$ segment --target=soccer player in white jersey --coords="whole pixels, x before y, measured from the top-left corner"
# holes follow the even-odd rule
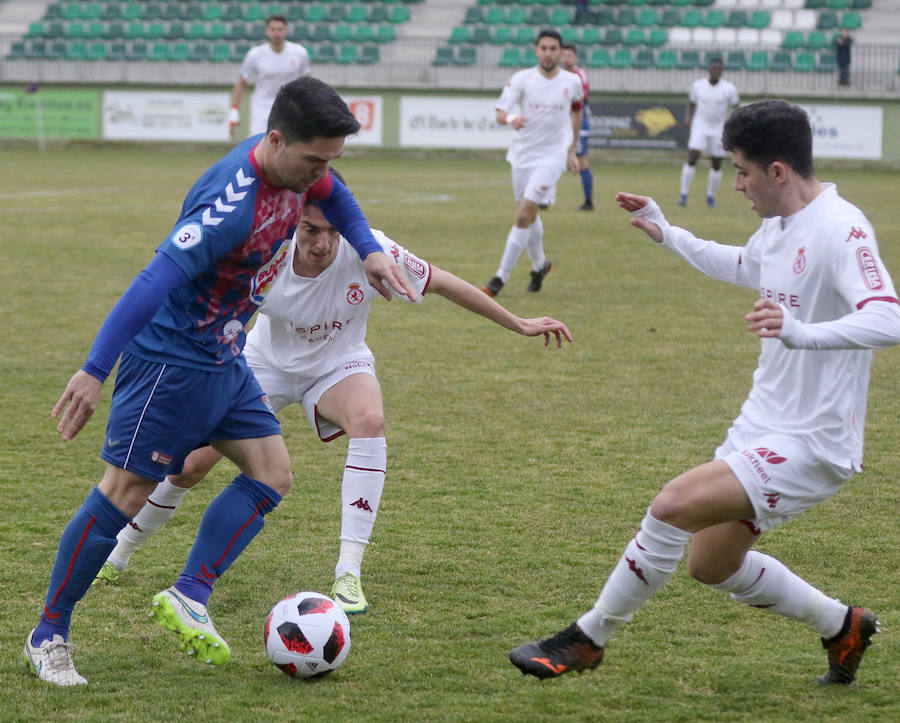
[[[715,207],[715,195],[722,179],[722,163],[725,153],[722,143],[722,131],[730,110],[739,104],[739,96],[734,84],[721,78],[724,67],[720,58],[712,58],[709,64],[709,76],[695,81],[691,88],[684,123],[690,129],[687,160],[681,171],[679,206],[686,206],[689,189],[696,172],[696,165],[703,151],[711,156],[711,167],[709,171],[706,198],[709,207]]]
[[[813,172],[810,120],[801,108],[780,100],[766,100],[737,109],[724,126],[724,145],[733,155],[738,189],[764,221],[743,248],[698,239],[687,230],[671,226],[651,198],[624,193],[617,194],[618,205],[632,213],[631,223],[657,242],[712,278],[759,290],[760,297],[746,316],[747,328],[761,338],[761,351],[750,394],[713,460],[674,478],[658,493],[602,590],[595,606],[562,633],[512,650],[510,660],[524,672],[543,678],[598,666],[609,638],[673,574],[690,540],[688,567],[691,576],[743,603],[805,623],[820,636],[828,657],[828,670],[818,679],[821,684],[850,684],[878,623],[867,608],[845,604],[819,591],[775,559],[752,548],[761,535],[836,494],[851,476],[862,469],[863,434],[872,350],[900,344],[900,308],[893,283],[881,261],[873,229],[862,212],[839,196],[834,185],[819,182]]]
[[[362,557],[375,521],[385,480],[386,452],[382,398],[372,353],[365,343],[367,317],[376,292],[366,281],[363,265],[355,251],[322,214],[315,200],[305,204],[294,240],[283,258],[284,270],[278,274],[244,347],[245,357],[276,413],[291,403],[301,403],[320,439],[326,443],[346,433],[349,441],[341,493],[342,503],[341,542],[332,596],[347,613],[363,613],[369,608],[360,583]],[[380,232],[373,232],[385,251],[403,269],[416,293],[433,292],[506,328],[528,336],[555,335],[558,346],[572,337],[564,324],[548,317],[524,319],[512,314],[469,283],[414,256]],[[201,480],[222,456],[206,446],[188,456],[182,475],[170,476],[159,484],[137,516],[118,536],[117,544],[94,582],[116,580],[136,549],[172,515],[188,489]]]
[[[543,280],[552,267],[543,250],[543,227],[538,211],[540,206],[552,203],[555,199],[556,182],[567,167],[574,174],[579,168],[575,147],[582,121],[582,79],[558,66],[561,50],[561,36],[556,30],[540,30],[534,47],[539,65],[515,73],[505,87],[496,106],[497,123],[510,125],[516,132],[511,140],[506,157],[511,166],[514,197],[518,204],[499,267],[495,276],[481,288],[489,296],[496,296],[507,282],[522,251],[526,248],[531,261],[531,276],[527,291],[540,292]]]
[[[232,136],[240,120],[239,108],[247,85],[255,85],[251,100],[249,131],[250,136],[266,131],[268,116],[278,90],[284,84],[297,78],[311,74],[309,54],[302,45],[287,41],[288,27],[287,19],[282,15],[275,14],[268,17],[265,26],[266,43],[250,48],[241,64],[238,78],[232,90],[231,107],[228,117],[229,129]]]

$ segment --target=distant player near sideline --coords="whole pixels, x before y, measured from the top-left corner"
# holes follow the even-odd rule
[[[711,167],[709,171],[706,199],[710,207],[715,207],[715,195],[722,179],[722,161],[725,155],[722,145],[722,130],[730,110],[740,103],[738,92],[733,84],[722,78],[724,68],[721,58],[710,59],[708,78],[696,79],[691,88],[684,123],[690,130],[687,162],[683,165],[681,173],[679,206],[686,206],[689,189],[696,172],[696,165],[702,152],[707,152],[711,158]]]
[[[218,664],[227,660],[231,653],[210,620],[206,605],[215,583],[262,528],[264,516],[276,506],[291,485],[290,462],[278,423],[242,354],[248,323],[288,261],[287,250],[297,224],[303,192],[319,201],[328,218],[349,237],[364,261],[371,282],[390,299],[390,288],[417,298],[406,277],[378,244],[351,193],[327,172],[329,163],[342,154],[346,137],[359,131],[359,124],[335,91],[321,81],[306,77],[281,87],[270,114],[268,133],[245,140],[205,172],[187,193],[179,218],[145,269],[137,276],[105,320],[82,369],[74,374],[52,412],[63,441],[74,438],[91,417],[100,397],[102,384],[119,360],[103,449],[105,472],[61,535],[40,620],[25,641],[24,659],[37,678],[62,687],[87,683],[73,665],[73,647],[68,641],[72,613],[114,547],[117,534],[143,506],[154,487],[170,473],[180,473],[185,458],[195,448],[207,442],[234,462],[241,472],[209,506],[179,582],[156,596],[158,620],[201,660]]]
[[[349,244],[323,215],[317,201],[307,198],[289,254],[291,263],[272,285],[244,349],[247,360],[276,413],[289,404],[301,403],[312,426],[324,443],[346,434],[349,439],[341,491],[341,542],[332,596],[347,613],[365,613],[369,607],[360,582],[363,553],[370,539],[385,482],[387,457],[381,389],[375,374],[375,360],[365,341],[368,315],[376,293],[366,281],[363,263]],[[526,336],[554,335],[558,344],[572,338],[564,324],[548,317],[525,319],[515,316],[467,282],[414,256],[379,231],[373,232],[387,255],[394,259],[418,294],[436,293],[470,311]],[[200,481],[222,456],[208,447],[192,452],[185,464],[185,472],[161,481],[135,519],[119,533],[117,544],[97,580],[114,581],[140,546],[173,515],[188,488]]]
[[[874,613],[863,607],[845,604],[819,591],[771,556],[752,549],[761,535],[838,493],[845,482],[862,469],[864,423],[872,350],[900,344],[900,309],[894,285],[879,256],[874,231],[862,212],[839,196],[834,185],[819,182],[813,172],[811,123],[803,110],[784,101],[768,100],[737,108],[724,127],[724,145],[733,155],[736,185],[764,221],[743,248],[698,239],[685,229],[670,226],[652,198],[619,192],[618,204],[632,215],[631,223],[658,243],[713,278],[760,291],[760,297],[746,317],[747,328],[761,338],[761,352],[751,391],[713,460],[674,478],[658,493],[601,592],[595,606],[564,631],[546,639],[514,648],[509,659],[525,673],[544,678],[595,667],[601,662],[607,641],[675,571],[690,541],[688,571],[695,578],[739,602],[802,622],[820,635],[828,658],[828,669],[819,679],[820,684],[850,684],[878,625]]]
[[[589,91],[589,82],[587,74],[578,64],[577,47],[573,44],[562,44],[561,62],[565,70],[575,73],[581,80],[583,92],[583,106],[582,121],[576,148],[576,154],[579,164],[579,169],[585,200],[578,210],[587,211],[594,211],[593,200],[593,178],[589,162],[590,110],[588,101]]]
[[[523,250],[527,249],[531,264],[531,279],[526,290],[537,293],[553,265],[544,255],[542,222],[538,214],[539,206],[554,202],[557,181],[566,168],[575,173],[578,169],[575,144],[581,126],[583,93],[580,78],[558,66],[561,49],[561,36],[556,30],[540,30],[534,48],[539,65],[515,73],[505,87],[496,106],[496,122],[511,126],[515,131],[505,159],[511,164],[513,192],[518,205],[497,273],[481,288],[487,295],[496,296],[502,290]],[[521,113],[512,112],[517,107]]]
[[[312,73],[308,51],[300,44],[286,40],[289,30],[288,20],[282,15],[276,14],[268,17],[265,24],[266,43],[251,48],[243,59],[237,80],[232,90],[231,105],[228,118],[230,132],[233,137],[236,126],[240,123],[239,109],[247,85],[254,85],[250,106],[249,137],[266,131],[269,113],[279,88],[286,83]]]

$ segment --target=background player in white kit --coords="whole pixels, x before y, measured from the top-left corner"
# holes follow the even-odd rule
[[[874,613],[862,607],[848,606],[820,592],[774,558],[751,549],[762,534],[836,494],[850,477],[861,470],[866,399],[873,349],[900,344],[900,305],[891,279],[880,260],[873,229],[861,211],[840,197],[834,185],[819,183],[813,172],[811,127],[805,111],[784,101],[768,100],[738,108],[725,125],[724,141],[737,169],[736,185],[764,221],[744,247],[723,245],[694,237],[689,231],[669,225],[651,198],[624,193],[616,195],[620,206],[632,213],[632,224],[710,277],[759,290],[761,297],[746,318],[749,330],[761,337],[761,353],[749,395],[714,459],[675,478],[655,497],[636,534],[606,582],[594,608],[562,633],[512,650],[510,660],[524,672],[543,678],[598,666],[609,638],[672,575],[691,540],[688,570],[694,578],[747,604],[806,623],[821,636],[830,668],[818,681],[824,684],[847,684],[853,681],[862,656],[878,626]]]
[[[538,211],[540,205],[552,203],[555,199],[556,182],[566,168],[575,173],[579,169],[575,144],[578,138],[582,120],[582,85],[579,76],[558,67],[561,49],[561,36],[556,30],[540,30],[534,47],[539,65],[515,73],[506,85],[496,106],[497,123],[510,125],[516,132],[510,144],[506,157],[511,166],[514,197],[518,205],[497,274],[481,289],[490,296],[496,296],[505,284],[523,250],[527,249],[531,262],[531,278],[527,290],[533,292],[540,291],[543,279],[551,269],[551,263],[545,256],[543,246],[543,227]],[[513,112],[514,108],[520,109],[520,114]]]
[[[722,143],[722,130],[731,108],[739,104],[739,96],[734,84],[721,78],[724,67],[720,58],[712,58],[709,64],[709,77],[695,80],[691,88],[684,123],[690,130],[687,162],[683,165],[681,173],[679,206],[685,206],[690,186],[694,178],[697,163],[702,152],[707,152],[711,158],[711,167],[709,172],[706,196],[709,207],[715,207],[715,195],[722,178],[722,163],[725,153]]]
[[[350,442],[342,485],[341,545],[332,595],[347,613],[363,613],[369,608],[360,583],[362,557],[373,528],[385,480],[386,448],[381,390],[375,374],[374,357],[365,342],[367,316],[377,292],[368,284],[360,257],[323,216],[315,200],[305,204],[296,234],[281,263],[288,265],[278,275],[247,338],[244,355],[276,413],[291,403],[301,403],[320,440],[328,442],[346,433]],[[527,336],[555,335],[558,346],[572,337],[564,324],[548,317],[525,319],[515,316],[467,282],[412,255],[377,230],[372,233],[402,269],[419,295],[431,291],[504,327]],[[172,515],[186,492],[222,458],[211,446],[194,451],[186,460],[183,473],[160,482],[137,517],[119,533],[116,546],[95,581],[113,581],[127,565],[133,552]]]
[[[265,26],[266,43],[254,47],[247,53],[241,65],[238,78],[233,88],[228,118],[230,134],[234,134],[235,127],[241,122],[239,110],[246,85],[254,85],[250,108],[249,136],[265,132],[269,113],[279,88],[294,79],[312,74],[308,52],[302,45],[287,41],[288,27],[287,19],[281,14],[268,16]]]

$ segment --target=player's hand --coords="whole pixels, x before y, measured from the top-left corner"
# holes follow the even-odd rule
[[[531,337],[538,336],[543,334],[545,338],[544,346],[548,346],[550,342],[551,334],[555,336],[557,348],[561,348],[563,337],[569,342],[573,341],[572,335],[564,323],[549,317],[540,317],[528,319],[520,319],[520,326],[519,330],[523,335]]]
[[[234,136],[235,128],[240,122],[240,116],[238,107],[234,106],[230,108],[227,117],[227,121],[229,125],[229,132],[232,137]]]
[[[83,370],[79,370],[71,378],[63,394],[51,412],[51,416],[55,418],[62,414],[56,430],[65,441],[73,439],[91,417],[97,405],[101,392],[102,382]]]
[[[519,131],[526,124],[526,120],[524,117],[517,115],[508,125],[514,129],[515,131]]]
[[[649,197],[623,192],[616,193],[616,200],[619,206],[630,213],[639,211],[647,207],[653,200]],[[631,225],[643,231],[656,243],[662,243],[663,239],[663,235],[661,227],[656,223],[640,218],[635,217],[630,220]]]
[[[758,336],[762,338],[776,338],[780,336],[784,320],[784,313],[780,306],[770,299],[760,298],[754,304],[754,310],[745,316],[745,320],[749,322],[748,331],[756,331]]]
[[[411,302],[415,302],[419,297],[410,284],[408,278],[399,266],[395,263],[383,252],[374,252],[365,257],[363,264],[370,284],[378,290],[380,294],[390,301],[392,297],[391,289],[398,294],[407,297]]]
[[[579,173],[580,168],[578,159],[576,153],[575,149],[569,149],[567,156],[567,169],[574,174]]]

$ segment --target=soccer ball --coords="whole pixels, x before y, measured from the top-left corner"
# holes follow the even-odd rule
[[[314,592],[300,592],[281,600],[274,606],[267,619],[265,630],[265,642],[269,659],[284,672],[293,677],[307,678],[326,674],[340,666],[346,658],[350,648],[350,625],[347,615],[330,597]]]

